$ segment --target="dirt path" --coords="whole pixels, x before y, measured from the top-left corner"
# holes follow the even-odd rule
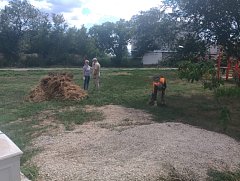
[[[70,132],[62,130],[54,134],[45,135],[40,137],[34,141],[34,146],[45,149],[31,160],[40,168],[40,176],[39,181],[103,181],[154,181],[159,180],[160,175],[166,177],[168,170],[170,164],[181,173],[186,175],[190,173],[196,177],[196,180],[205,180],[208,168],[227,169],[235,169],[240,162],[240,143],[225,135],[212,132],[179,123],[154,123],[151,119],[151,115],[135,109],[128,109],[120,106],[110,105],[96,109],[103,112],[105,116],[104,121],[94,122],[89,122],[83,125],[77,126],[75,130]],[[88,107],[87,111],[94,108]]]

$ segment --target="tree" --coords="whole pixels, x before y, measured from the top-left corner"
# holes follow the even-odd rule
[[[33,53],[33,52],[38,54],[41,56],[42,60],[46,60],[46,59],[50,53],[51,47],[51,40],[50,38],[52,25],[49,19],[49,15],[44,13],[42,13],[41,16],[39,16],[37,25],[35,26],[35,30],[32,34],[30,42],[30,48],[29,53]],[[43,63],[44,65],[44,62]]]
[[[115,56],[115,60],[117,64],[117,65],[121,65],[121,64],[123,57],[127,55],[128,53],[128,51],[127,46],[130,41],[130,29],[129,22],[126,21],[122,19],[115,23],[114,33],[113,36],[114,40],[113,44],[114,43],[112,48],[114,53],[116,57]]]
[[[83,26],[79,29],[78,29],[75,27],[69,28],[66,33],[66,45],[67,51],[71,57],[71,56],[81,58],[81,61],[85,60],[83,59],[88,59],[91,57],[99,56],[99,52],[95,44],[94,40],[90,37],[88,35],[87,29]],[[79,63],[81,62],[72,62],[74,64]],[[70,59],[74,60],[74,58],[72,58]]]
[[[221,45],[227,53],[228,55],[233,56],[240,57],[239,51],[240,47],[240,11],[239,13],[240,5],[240,0],[209,0],[205,1],[195,0],[165,0],[165,5],[172,7],[174,11],[175,16],[180,19],[184,19],[184,21],[193,27],[195,31],[199,33],[206,40],[210,43]]]
[[[51,62],[49,63],[54,65],[57,64],[66,64],[66,56],[67,52],[66,41],[66,36],[65,36],[67,29],[68,26],[62,14],[52,14],[51,18],[52,20],[52,26],[50,36],[50,45],[51,49],[50,54],[51,57],[50,58]]]
[[[161,8],[153,8],[148,11],[142,12],[141,11],[139,15],[136,15],[131,18],[132,36],[132,43],[134,48],[133,52],[135,56],[142,56],[145,52],[155,50],[164,49],[171,50],[169,49],[174,49],[176,36],[177,32],[179,31],[178,22],[173,19],[169,14],[165,13],[165,10]]]
[[[205,41],[209,43],[220,45],[224,48],[227,54],[233,56],[239,56],[236,50],[239,49],[239,18],[240,14],[238,10],[240,6],[240,0],[234,0],[230,1],[224,0],[209,0],[205,1],[195,0],[165,0],[164,2],[166,6],[170,6],[173,10],[173,14],[175,17],[177,19],[195,35],[196,39]],[[180,78],[185,78],[191,82],[201,80],[205,88],[208,88],[215,91],[223,82],[218,78],[217,73],[214,62],[210,61],[195,61],[191,60],[180,65],[179,70]],[[187,49],[193,53],[196,51],[200,52],[202,46],[188,46]],[[192,40],[188,38],[190,45]],[[200,43],[195,45],[201,45]]]
[[[35,26],[34,26],[38,19],[40,12],[25,0],[21,1],[22,0],[14,0],[10,1],[8,6],[5,6],[5,8],[1,10],[0,15],[0,51],[4,53],[9,59],[12,59],[14,64],[14,59],[17,57],[20,52],[21,48],[21,46],[25,46],[21,43],[21,41],[24,36],[24,32],[29,32],[33,30],[34,30]]]
[[[90,27],[89,33],[91,37],[95,39],[96,44],[100,51],[101,51],[112,56],[115,56],[115,59],[118,65],[120,65],[123,57],[127,54],[127,46],[129,42],[130,38],[130,32],[128,22],[124,20],[119,20],[119,21],[115,23],[109,22],[104,23],[101,25],[96,25],[91,28]]]
[[[205,58],[206,49],[206,45],[205,41],[201,40],[196,34],[190,33],[188,33],[184,36],[177,39],[177,43],[178,47],[176,47],[177,52],[175,59],[176,60],[182,61],[183,60],[194,60],[198,61],[201,59]]]

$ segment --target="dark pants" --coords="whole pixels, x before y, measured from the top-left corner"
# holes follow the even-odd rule
[[[90,79],[90,76],[85,76],[84,85],[84,90],[88,90],[89,83]]]
[[[159,91],[161,94],[161,104],[165,104],[164,95],[165,95],[165,91],[166,87],[161,85],[161,86],[154,85],[154,89],[153,90],[151,99],[150,104],[154,104],[154,101],[158,100],[157,99],[157,95]]]

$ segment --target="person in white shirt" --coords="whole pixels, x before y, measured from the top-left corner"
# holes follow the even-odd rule
[[[93,58],[93,65],[92,70],[93,68],[93,74],[94,84],[97,89],[99,89],[100,83],[100,72],[101,66],[98,61],[97,58]]]
[[[84,90],[88,90],[90,78],[91,72],[91,67],[89,65],[89,60],[85,60],[85,63],[83,67],[83,74],[84,86]]]

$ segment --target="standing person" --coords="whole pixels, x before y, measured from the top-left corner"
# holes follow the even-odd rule
[[[88,90],[90,78],[91,72],[91,67],[89,65],[89,60],[85,60],[85,62],[83,68],[83,74],[84,86],[84,90]]]
[[[92,66],[93,70],[93,74],[94,84],[97,89],[99,89],[100,79],[100,69],[101,67],[97,59],[98,58],[93,58],[93,68]]]

